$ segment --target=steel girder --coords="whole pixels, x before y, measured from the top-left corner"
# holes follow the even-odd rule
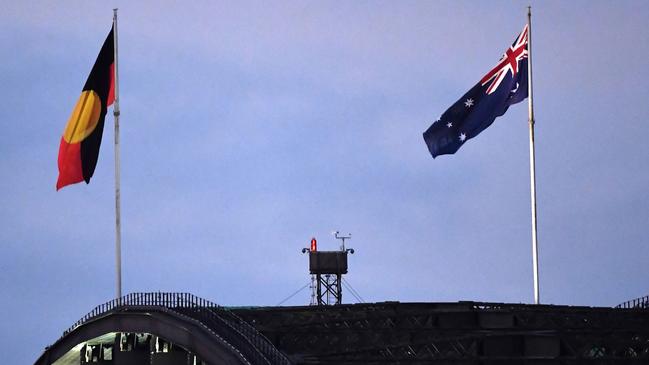
[[[487,363],[491,360],[522,363],[554,363],[649,362],[649,310],[555,306],[513,305],[465,302],[455,303],[388,303],[346,305],[323,307],[263,308],[236,311],[238,315],[252,323],[296,363],[425,363],[431,361],[461,363]]]

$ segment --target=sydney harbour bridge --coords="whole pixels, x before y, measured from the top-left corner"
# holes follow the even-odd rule
[[[35,365],[113,364],[117,365],[282,364],[568,364],[649,364],[649,297],[640,298],[614,307],[593,307],[467,302],[443,303],[411,303],[391,302],[327,305],[272,307],[245,307],[227,308],[187,293],[133,293],[98,306],[73,325],[36,360]]]

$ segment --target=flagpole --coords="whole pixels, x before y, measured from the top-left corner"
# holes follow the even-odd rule
[[[114,14],[113,21],[114,53],[114,74],[115,78],[114,89],[114,102],[113,109],[115,128],[115,192],[116,236],[116,297],[120,298],[122,295],[121,254],[121,212],[120,189],[120,158],[119,135],[119,118],[120,114],[119,101],[118,50],[117,12],[118,8],[113,9]]]
[[[532,82],[532,41],[531,18],[531,6],[528,6],[528,94],[528,115],[529,127],[530,149],[530,167],[531,189],[532,228],[532,244],[533,264],[534,286],[534,300],[536,305],[540,303],[539,285],[538,262],[537,224],[536,184],[535,171],[535,156],[534,133],[533,93]]]

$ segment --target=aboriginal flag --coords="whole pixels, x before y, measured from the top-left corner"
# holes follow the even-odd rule
[[[102,47],[74,108],[63,133],[60,144],[58,159],[59,177],[56,185],[57,191],[65,186],[83,181],[88,183],[94,172],[97,163],[104,126],[104,119],[108,108],[114,101],[115,74],[114,69],[114,46],[113,29],[111,29]]]

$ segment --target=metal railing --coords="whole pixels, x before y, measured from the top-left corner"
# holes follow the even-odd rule
[[[64,332],[63,338],[78,327],[95,318],[124,307],[143,306],[162,307],[182,315],[194,318],[213,330],[220,330],[218,334],[235,345],[247,344],[255,349],[260,357],[256,363],[261,362],[272,364],[289,365],[290,361],[262,334],[247,322],[226,308],[212,302],[188,293],[176,293],[155,292],[151,293],[132,293],[97,306],[89,312]],[[208,326],[213,323],[217,328]]]
[[[97,306],[76,322],[66,330],[64,332],[62,337],[67,335],[79,326],[92,319],[122,306],[162,306],[172,309],[178,307],[184,308],[194,306],[200,306],[207,307],[211,305],[219,307],[215,304],[197,297],[189,293],[165,293],[159,292],[157,293],[132,293],[112,300]]]
[[[620,304],[615,307],[616,308],[649,308],[649,295],[642,297],[631,300]]]

